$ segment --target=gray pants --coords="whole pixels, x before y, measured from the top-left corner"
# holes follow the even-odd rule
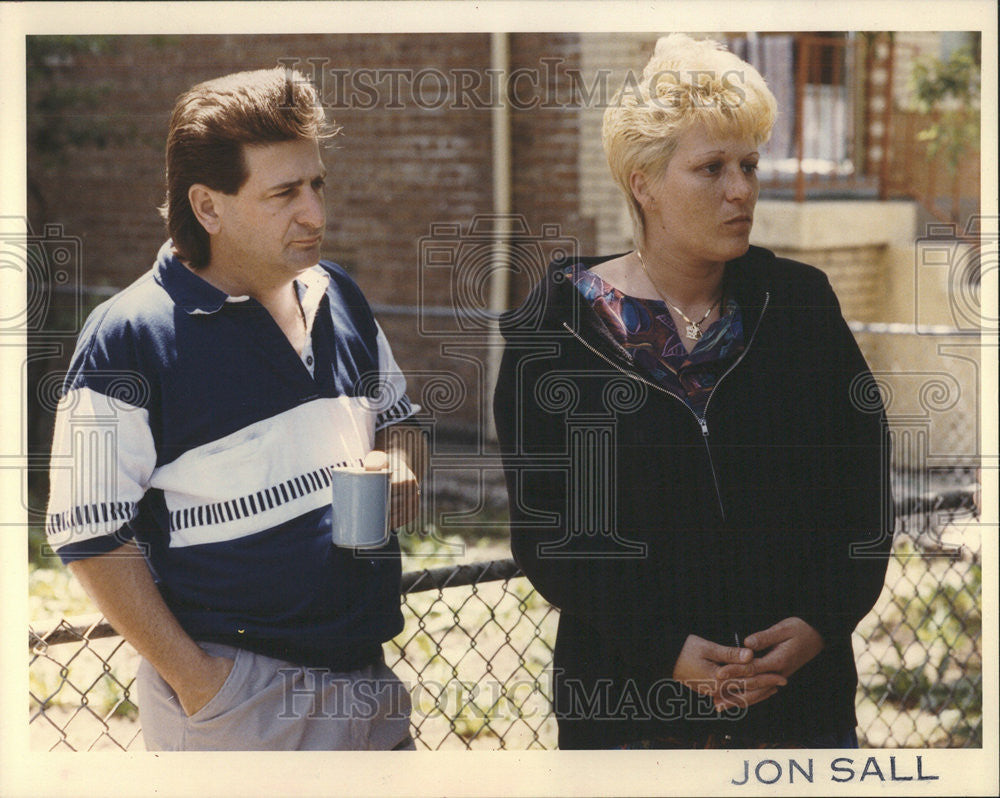
[[[337,673],[322,669],[305,668],[248,651],[214,643],[198,643],[208,654],[235,659],[233,670],[218,692],[206,705],[189,717],[184,713],[172,689],[148,662],[142,659],[137,676],[141,722],[147,750],[413,750],[415,746],[409,734],[410,698],[404,685],[382,661],[357,671]]]

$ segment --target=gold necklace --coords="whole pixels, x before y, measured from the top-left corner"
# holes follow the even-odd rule
[[[721,296],[712,303],[701,318],[697,321],[693,321],[678,307],[668,300],[666,296],[661,292],[651,276],[645,264],[641,251],[636,248],[636,252],[643,270],[652,286],[663,302],[678,313],[687,322],[686,333],[686,338],[697,341],[703,336],[703,332],[700,325],[706,320],[720,300]]]

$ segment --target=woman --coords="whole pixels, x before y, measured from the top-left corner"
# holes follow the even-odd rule
[[[884,416],[870,375],[823,272],[748,244],[757,192],[757,160],[775,119],[775,100],[757,71],[716,44],[675,34],[660,40],[637,90],[623,92],[604,114],[604,145],[612,173],[629,202],[637,248],[621,256],[556,262],[522,307],[501,322],[507,344],[496,391],[495,414],[510,499],[514,557],[540,593],[561,610],[554,662],[554,702],[561,748],[856,746],[854,701],[857,679],[850,639],[853,628],[873,605],[882,587],[892,526]]]

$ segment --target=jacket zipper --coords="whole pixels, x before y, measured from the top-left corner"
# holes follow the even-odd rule
[[[616,363],[589,343],[564,321],[562,326],[589,350],[621,373],[661,392],[679,402],[693,415],[701,430],[720,512],[723,522],[727,519],[709,443],[709,430],[706,418],[707,410],[716,391],[723,381],[740,363],[750,350],[769,303],[770,292],[766,292],[761,312],[747,345],[734,363],[723,373],[710,393],[700,417],[688,404],[674,394],[657,384],[632,371],[626,369]]]
[[[734,363],[723,373],[710,393],[701,416],[697,417],[701,428],[715,488],[721,515],[724,522],[727,520],[720,489],[709,445],[709,432],[707,422],[707,411],[716,390],[729,373],[738,366],[749,351],[755,338],[761,322],[769,304],[770,293],[765,291],[765,297],[762,309],[746,347]]]
[[[716,390],[722,382],[740,363],[750,350],[770,301],[770,292],[766,292],[762,309],[746,347],[734,363],[723,373],[710,393],[700,417],[689,405],[670,391],[632,371],[628,370],[617,364],[590,344],[564,321],[562,326],[588,349],[624,375],[641,382],[671,397],[688,409],[695,418],[701,430],[721,516],[723,523],[727,520],[717,476],[709,444],[709,431],[706,418],[708,408]],[[735,645],[739,649],[742,645],[742,639],[736,628],[735,619],[731,618]]]

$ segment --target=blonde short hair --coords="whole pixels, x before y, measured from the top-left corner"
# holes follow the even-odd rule
[[[776,114],[776,100],[758,71],[713,40],[696,40],[686,35],[675,33],[659,39],[639,82],[631,75],[604,113],[602,142],[612,175],[627,199],[636,242],[640,244],[644,235],[642,209],[631,190],[630,177],[634,171],[641,171],[651,179],[657,179],[665,170],[681,136],[694,124],[704,123],[713,135],[751,137],[760,145],[769,138]]]

